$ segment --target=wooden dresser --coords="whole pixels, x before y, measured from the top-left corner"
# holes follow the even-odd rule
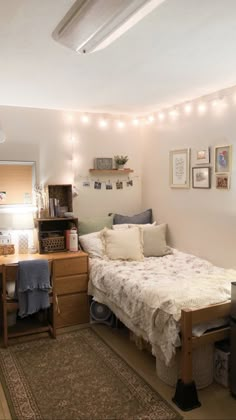
[[[58,303],[58,307],[56,313],[56,328],[89,322],[89,308],[87,291],[88,279],[88,255],[81,251],[75,252],[71,252],[63,252],[44,254],[17,254],[5,256],[0,256],[0,274],[2,271],[2,264],[13,264],[23,260],[46,259],[53,262],[53,281]]]
[[[88,257],[86,253],[79,252],[69,258],[65,256],[65,258],[55,259],[53,265],[53,270],[54,286],[58,302],[58,312],[56,316],[56,328],[89,322],[89,313],[87,289],[88,281]]]

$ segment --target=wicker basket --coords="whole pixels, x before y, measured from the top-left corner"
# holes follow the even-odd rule
[[[193,378],[196,384],[197,389],[201,389],[206,387],[210,385],[213,381],[213,358],[214,344],[209,344],[200,346],[193,350]],[[157,375],[162,381],[171,386],[175,386],[180,373],[180,350],[177,350],[175,359],[172,366],[166,366],[164,362],[158,358],[156,358],[156,369]]]
[[[15,251],[14,244],[6,244],[8,245],[4,244],[6,245],[0,245],[0,255],[10,255],[15,253]]]
[[[58,237],[54,237],[42,238],[41,240],[41,244],[44,252],[55,252],[65,250],[65,240],[64,236],[60,236]]]

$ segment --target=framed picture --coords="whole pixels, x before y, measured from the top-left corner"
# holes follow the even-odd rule
[[[111,158],[95,158],[94,163],[94,168],[100,170],[111,170],[113,166],[113,159]]]
[[[193,167],[192,170],[192,187],[195,188],[203,188],[208,189],[211,187],[210,176],[210,167]]]
[[[205,147],[198,149],[194,151],[195,155],[194,157],[194,161],[196,165],[207,164],[211,163],[210,162],[210,148],[208,147]]]
[[[220,174],[216,174],[216,188],[219,189],[224,190],[228,190],[230,187],[230,175],[227,173],[222,173]]]
[[[215,149],[215,156],[214,160],[215,164],[215,173],[221,173],[230,172],[231,170],[231,161],[232,147],[231,145],[227,145],[225,146],[216,146]]]
[[[186,148],[186,149],[173,150],[169,152],[170,176],[170,187],[175,188],[189,188],[189,167],[190,149]]]

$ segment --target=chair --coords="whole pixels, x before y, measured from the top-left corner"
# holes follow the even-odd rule
[[[19,337],[20,336],[38,333],[47,332],[54,338],[56,338],[56,326],[55,322],[56,316],[56,296],[53,284],[52,266],[53,267],[52,261],[49,261],[50,278],[51,288],[49,295],[50,307],[47,309],[41,310],[33,315],[17,320],[15,325],[10,327],[8,324],[8,314],[15,311],[16,312],[19,308],[18,300],[9,296],[8,289],[9,282],[16,282],[19,268],[19,263],[9,264],[2,265],[2,299],[3,321],[3,339],[4,347],[7,347],[9,338]]]

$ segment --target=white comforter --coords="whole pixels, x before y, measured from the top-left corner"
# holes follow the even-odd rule
[[[225,269],[217,267],[208,262],[197,257],[174,250],[173,254],[157,258],[146,258],[143,262],[109,261],[96,258],[90,260],[90,269],[89,292],[97,301],[108,305],[124,324],[134,332],[151,343],[153,354],[163,358],[166,364],[169,365],[175,353],[175,348],[180,345],[178,322],[181,316],[181,309],[185,308],[194,309],[209,305],[223,302],[230,299],[232,281],[236,281],[236,270]]]

